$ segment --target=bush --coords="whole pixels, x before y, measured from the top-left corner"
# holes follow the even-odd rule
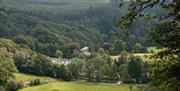
[[[72,72],[64,65],[54,65],[54,72],[55,70],[54,74],[55,72],[55,77],[59,79],[61,79],[65,81],[70,81],[72,78]]]
[[[150,50],[150,53],[155,53],[154,50]]]
[[[7,86],[7,90],[14,91],[18,90],[19,88],[18,82],[17,82],[14,80],[10,80],[9,82],[8,80]]]
[[[30,86],[36,86],[41,84],[41,83],[40,79],[35,79],[30,81]]]
[[[130,91],[132,91],[133,87],[134,86],[130,85],[129,88]]]
[[[145,85],[147,86],[138,86],[134,89],[131,91],[160,91],[158,87],[153,86],[149,85]],[[173,89],[172,91],[174,91]],[[164,90],[163,89],[163,91],[164,91]]]
[[[21,82],[18,82],[19,89],[23,88],[24,86],[25,88],[25,85],[23,81],[19,81]]]
[[[71,71],[67,70],[66,70],[62,76],[61,78],[65,81],[71,81],[72,77],[72,75]]]
[[[4,87],[2,86],[0,86],[0,91],[5,91]]]

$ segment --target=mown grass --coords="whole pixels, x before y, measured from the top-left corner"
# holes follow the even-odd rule
[[[49,80],[49,82],[57,81],[57,80],[50,77],[41,76],[37,76],[28,74],[16,73],[13,75],[15,76],[15,80],[18,81],[28,82],[29,81],[35,79],[45,80]]]
[[[133,86],[133,89],[136,89],[138,85],[139,86],[141,85],[131,84],[120,84],[120,85],[105,83],[90,83],[83,81],[66,82],[62,82],[58,81],[56,82],[50,83],[38,86],[33,87],[29,87],[24,89],[18,90],[21,91],[130,91],[129,88],[131,86]]]
[[[27,87],[23,89],[17,90],[20,91],[130,91],[129,88],[131,85],[135,90],[138,86],[142,86],[138,84],[122,84],[118,85],[114,83],[90,83],[83,80],[77,81],[73,81],[67,82],[55,79],[49,77],[37,76],[27,74],[17,73],[16,72],[15,76],[17,81],[22,81],[27,82],[31,80],[32,79],[37,79],[35,78],[44,79],[48,79],[52,82],[50,82],[46,84],[38,85],[40,86]]]

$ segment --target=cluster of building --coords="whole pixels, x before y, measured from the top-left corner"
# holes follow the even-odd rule
[[[67,65],[72,62],[71,61],[70,59],[60,58],[48,58],[53,62],[51,63],[58,64],[62,64]],[[89,47],[85,47],[81,49],[80,48],[80,52],[87,56],[90,56],[91,55],[90,48]]]

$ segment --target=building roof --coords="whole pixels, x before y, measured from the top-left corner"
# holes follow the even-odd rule
[[[49,58],[52,62],[54,64],[62,64],[66,65],[72,62],[68,59],[58,58]]]
[[[89,47],[85,47],[80,50],[82,51],[89,50]]]

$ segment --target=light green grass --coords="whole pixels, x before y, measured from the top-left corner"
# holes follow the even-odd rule
[[[23,89],[18,90],[21,91],[129,91],[129,86],[133,86],[133,89],[136,89],[138,85],[139,86],[141,85],[135,84],[122,84],[118,85],[114,83],[90,83],[82,80],[80,81],[74,81],[68,82],[62,81],[55,79],[49,77],[37,76],[27,74],[17,73],[13,74],[15,75],[15,79],[18,81],[22,81],[27,82],[33,79],[39,78],[40,79],[48,79],[52,82],[46,83],[48,84],[38,85],[40,86],[27,87]]]
[[[147,49],[149,53],[153,52],[156,53],[166,50],[166,48],[162,48],[152,47],[148,47]]]
[[[16,73],[13,75],[15,76],[15,80],[18,81],[28,82],[29,81],[35,79],[48,80],[52,82],[52,81],[56,81],[58,80],[48,77],[40,76],[36,76],[28,74]]]
[[[124,84],[118,85],[114,84],[102,83],[97,84],[95,83],[90,83],[83,81],[67,82],[61,82],[57,81],[57,82],[50,83],[38,86],[33,87],[29,87],[24,89],[18,90],[21,91],[129,91],[129,86],[133,86],[133,89],[136,89],[138,85],[132,84],[134,85],[130,84]]]
[[[150,57],[154,54],[152,53],[134,53],[133,56],[140,57],[142,59],[144,60],[142,61],[146,61],[150,60]],[[117,55],[119,56],[111,56],[111,57],[113,61],[118,60],[118,58],[121,56]]]

